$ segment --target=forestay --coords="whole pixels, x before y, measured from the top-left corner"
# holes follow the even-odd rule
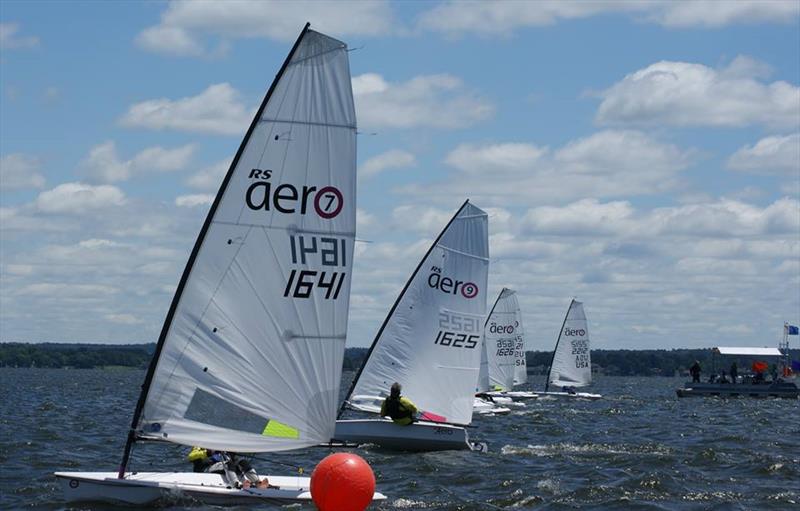
[[[135,432],[138,437],[240,452],[288,450],[326,442],[333,436],[347,324],[356,213],[356,124],[346,44],[308,29],[301,35],[257,114],[218,193],[183,276],[162,332],[161,351]]]
[[[591,368],[589,336],[587,322],[582,303],[572,300],[567,313],[556,345],[548,378],[548,385],[563,387],[565,386],[578,387],[589,385],[591,381]]]
[[[429,417],[438,416],[437,420],[454,424],[467,424],[472,421],[473,397],[478,377],[486,309],[486,292],[488,276],[488,220],[485,212],[466,201],[434,243],[411,277],[378,333],[366,361],[349,395],[385,396],[394,381],[403,384],[403,394],[411,399]]]
[[[484,332],[487,356],[487,387],[492,390],[506,391],[511,390],[516,382],[517,369],[520,365],[524,368],[524,335],[521,314],[515,291],[503,287],[487,319]]]

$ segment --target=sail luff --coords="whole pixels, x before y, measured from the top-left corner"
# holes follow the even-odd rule
[[[152,358],[147,371],[140,395],[135,408],[118,475],[120,479],[124,477],[132,446],[136,439],[136,430],[158,363],[164,345],[177,307],[189,276],[213,218],[246,146],[260,120],[264,110],[277,85],[310,26],[307,22],[275,77],[249,127],[226,174],[210,208],[183,272],[166,317]]]
[[[344,400],[341,405],[338,414],[339,418],[344,411],[348,401],[360,378],[385,328],[389,322],[402,299],[411,284],[428,257],[440,241],[443,236],[450,226],[469,202],[468,198],[456,212],[431,245],[426,253],[422,258],[402,289],[378,331],[366,355],[362,364],[354,378]]]

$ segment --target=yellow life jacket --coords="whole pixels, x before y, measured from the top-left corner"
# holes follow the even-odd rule
[[[194,446],[190,452],[187,457],[188,461],[193,462],[202,460],[208,457],[207,449],[198,446]]]

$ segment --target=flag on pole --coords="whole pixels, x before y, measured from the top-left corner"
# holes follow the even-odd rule
[[[787,335],[800,335],[800,328],[797,326],[791,325],[787,325]]]

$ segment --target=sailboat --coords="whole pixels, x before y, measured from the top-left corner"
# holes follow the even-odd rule
[[[591,384],[592,379],[589,336],[587,322],[582,302],[572,299],[559,334],[553,354],[544,392],[540,392],[540,396],[579,398],[593,400],[603,398],[600,394],[578,392],[573,389]],[[561,388],[561,391],[549,391],[551,387]]]
[[[294,44],[257,111],[212,204],[187,263],[170,306],[137,403],[118,472],[55,472],[68,501],[103,501],[143,504],[176,495],[214,504],[311,501],[309,478],[267,475],[274,489],[239,489],[228,487],[219,474],[174,472],[168,473],[130,471],[131,449],[140,441],[157,441],[241,453],[263,453],[305,448],[328,440],[334,432],[348,315],[356,218],[356,124],[346,44],[310,29],[308,23]]]
[[[534,399],[539,396],[534,392],[513,390],[514,386],[527,383],[527,376],[525,354],[525,341],[521,310],[518,301],[516,292],[508,288],[502,288],[487,318],[484,328],[484,337],[486,348],[486,370],[482,369],[479,381],[479,391],[490,397],[497,403],[507,403],[506,399]]]
[[[366,412],[377,413],[392,384],[399,381],[403,388],[403,395],[411,399],[420,411],[420,420],[410,425],[397,425],[387,418],[337,420],[334,441],[377,444],[383,447],[404,450],[439,450],[476,448],[470,441],[465,428],[472,420],[474,392],[478,376],[481,354],[488,274],[488,218],[485,212],[466,201],[458,210],[421,260],[395,302],[378,332],[340,410],[340,417],[346,407]]]

